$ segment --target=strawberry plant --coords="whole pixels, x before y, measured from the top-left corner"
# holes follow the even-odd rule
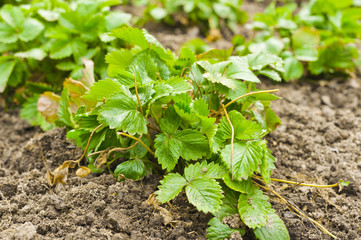
[[[237,30],[237,25],[244,23],[247,19],[247,14],[241,10],[242,0],[218,0],[214,1],[206,0],[190,0],[186,1],[176,0],[163,0],[151,1],[135,0],[130,2],[136,5],[146,5],[146,9],[144,11],[144,16],[137,23],[142,25],[149,20],[161,21],[170,25],[180,24],[185,26],[194,25],[199,26],[204,33],[207,34],[210,40],[221,37],[220,30],[225,27],[229,28],[233,32]]]
[[[65,87],[54,112],[58,114],[58,121],[69,127],[67,136],[85,151],[78,160],[65,162],[54,171],[47,173],[50,185],[60,182],[64,183],[69,169],[79,165],[84,156],[89,162],[88,167],[82,166],[76,171],[78,176],[86,176],[90,171],[99,173],[107,169],[112,172],[118,181],[129,179],[140,180],[149,172],[165,174],[157,193],[157,199],[162,203],[170,201],[183,191],[187,194],[188,201],[200,211],[213,213],[214,217],[209,224],[208,239],[227,239],[234,231],[244,235],[246,227],[251,228],[259,239],[267,239],[271,236],[277,236],[281,239],[289,239],[288,232],[282,221],[275,213],[268,201],[268,197],[260,190],[259,184],[268,184],[275,160],[263,137],[279,125],[280,121],[270,107],[270,102],[279,98],[272,94],[275,90],[259,90],[256,84],[261,82],[250,67],[249,62],[262,69],[269,65],[268,55],[236,57],[226,56],[227,50],[211,50],[205,54],[196,55],[187,47],[182,48],[179,57],[164,49],[151,35],[141,30],[127,27],[113,30],[111,36],[126,42],[130,48],[115,50],[106,56],[109,78],[91,84],[88,91],[81,97],[83,104],[75,114],[71,114],[70,88]],[[234,230],[222,222],[223,218],[237,215],[245,225]],[[278,63],[277,67],[281,70],[282,64]]]
[[[108,33],[115,28],[128,24],[131,15],[119,12],[110,12],[108,7],[121,3],[117,1],[73,1],[69,3],[61,0],[51,1],[33,1],[29,4],[24,4],[17,6],[7,4],[1,7],[0,12],[0,54],[0,68],[3,73],[0,78],[0,92],[7,96],[7,101],[11,101],[11,95],[18,102],[23,102],[30,97],[30,103],[34,101],[33,96],[37,96],[45,91],[58,92],[62,90],[63,81],[68,75],[75,79],[79,79],[83,76],[81,70],[83,59],[91,59],[95,64],[94,70],[96,79],[106,77],[106,66],[103,59],[106,53],[116,48],[123,47],[123,42],[109,36]]]
[[[360,30],[361,9],[359,4],[355,1],[318,0],[314,0],[302,7],[296,15],[297,4],[291,3],[277,8],[274,2],[269,5],[263,14],[255,14],[254,21],[247,26],[258,32],[254,39],[244,45],[242,41],[237,44],[239,52],[266,53],[275,54],[283,58],[285,63],[285,71],[282,75],[285,81],[300,79],[306,70],[312,75],[340,73],[351,73],[355,71],[355,67],[360,64],[361,55],[356,45],[360,43]]]

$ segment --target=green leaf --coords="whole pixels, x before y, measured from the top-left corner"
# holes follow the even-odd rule
[[[126,70],[123,69],[127,67],[131,64],[134,53],[131,51],[127,49],[121,49],[110,52],[106,56],[106,61],[109,65],[108,66],[108,73],[110,77],[117,77],[118,75],[122,75],[121,73]],[[134,78],[133,81],[134,83]]]
[[[232,180],[232,178],[231,174],[225,174],[223,177],[224,182],[227,186],[228,187],[233,190],[242,193],[246,193],[246,194],[251,192],[256,188],[251,179],[251,178],[246,179],[248,180],[235,180],[237,179]]]
[[[256,188],[247,194],[240,194],[238,205],[239,213],[243,221],[248,227],[253,228],[258,228],[264,226],[269,218],[269,214],[273,211],[271,205],[268,201],[268,197],[263,194],[263,192]]]
[[[266,69],[258,71],[258,73],[263,75],[275,81],[280,82],[282,81],[282,79],[279,74],[275,70],[269,69]]]
[[[208,116],[209,114],[209,107],[205,99],[200,98],[193,102],[192,109],[196,114],[203,116]]]
[[[15,57],[24,58],[31,58],[36,60],[41,61],[47,56],[47,54],[43,49],[39,48],[34,48],[24,52],[18,52],[14,54]]]
[[[269,184],[271,176],[271,173],[272,169],[275,169],[274,163],[276,160],[273,156],[271,151],[268,149],[266,149],[264,159],[263,158],[262,163],[260,166],[260,170],[262,177],[267,185],[268,184]]]
[[[138,46],[142,49],[144,49],[148,48],[150,44],[149,43],[144,35],[146,34],[141,30],[137,28],[127,27],[121,27],[123,28],[114,29],[112,32],[112,36],[116,37],[123,40],[127,43],[134,46]]]
[[[269,214],[268,219],[265,225],[259,228],[254,229],[254,232],[257,239],[262,240],[276,239],[279,240],[289,240],[290,238],[288,231],[285,225],[281,219],[275,212]]]
[[[98,101],[103,101],[104,99],[108,99],[111,95],[122,92],[124,92],[124,89],[121,83],[114,79],[106,78],[108,79],[97,81],[99,82],[95,82],[93,86],[91,86],[89,91],[83,96],[84,99]]]
[[[21,28],[21,32],[19,33],[19,37],[22,41],[27,42],[32,40],[36,38],[44,29],[45,28],[43,24],[39,21],[35,19],[31,18],[27,18],[22,24]]]
[[[163,169],[167,169],[167,171],[171,171],[175,166],[178,162],[178,160],[180,156],[180,151],[182,147],[182,144],[166,134],[158,134],[154,142],[155,142],[155,157],[158,158],[158,162],[161,164]]]
[[[226,170],[224,169],[219,165],[212,162],[208,164],[206,163],[208,162],[204,161],[200,163],[198,162],[194,164],[189,165],[184,171],[184,177],[185,177],[187,181],[191,181],[194,179],[202,177],[207,177],[215,179],[219,179],[220,178],[225,174]]]
[[[18,39],[18,38],[14,29],[10,27],[7,23],[1,22],[0,23],[0,42],[8,44],[11,43],[15,43]]]
[[[283,60],[279,57],[274,55],[262,53],[257,53],[259,54],[251,54],[247,55],[249,65],[252,70],[261,70],[266,67],[269,66],[270,66],[276,70],[282,72],[284,71],[283,64]]]
[[[228,67],[227,72],[227,76],[233,79],[237,79],[242,80],[249,82],[261,83],[260,82],[260,81],[256,75],[251,71],[248,62],[248,58],[246,57],[239,57],[235,56],[237,57],[229,57],[232,62],[230,66]]]
[[[171,171],[177,163],[180,156],[186,160],[197,160],[205,156],[209,153],[209,147],[207,139],[200,132],[193,130],[186,129],[186,130],[176,132],[175,134],[167,134],[165,133],[157,135],[155,141],[155,157],[158,158],[158,162],[161,164],[163,169],[167,169],[167,171]]]
[[[71,56],[73,53],[72,42],[68,40],[57,40],[51,45],[50,54],[50,58],[55,59],[60,59]]]
[[[19,7],[8,4],[7,4],[3,6],[0,11],[1,18],[9,25],[14,29],[21,26],[25,19],[24,13],[23,13]]]
[[[221,187],[216,180],[206,177],[198,178],[193,180],[185,187],[185,191],[187,195],[189,202],[195,206],[199,211],[215,213],[218,209],[219,210],[222,203],[221,199],[223,198],[222,191]]]
[[[200,61],[196,63],[203,68],[206,72],[202,76],[213,83],[218,83],[223,85],[229,88],[234,89],[236,88],[236,85],[232,79],[223,74],[224,73],[226,68],[230,63],[229,61],[227,62],[222,62],[211,65],[208,61]]]
[[[167,12],[164,8],[156,7],[157,8],[153,8],[150,12],[150,15],[156,20],[160,20],[166,17],[167,16]]]
[[[68,88],[64,88],[61,95],[60,103],[58,111],[59,121],[60,121],[67,126],[74,128],[75,126],[73,116],[70,110],[69,97],[69,92]]]
[[[123,175],[126,179],[130,179],[137,180],[141,179],[146,175],[146,171],[145,166],[142,160],[138,159],[133,159],[135,160],[129,160],[122,163],[118,165],[114,171],[114,175],[118,180],[119,175]],[[124,180],[124,179],[125,178],[121,179]]]
[[[49,10],[41,9],[39,9],[38,12],[39,15],[47,21],[51,22],[56,21],[57,21],[60,15],[58,12]]]
[[[207,236],[206,234],[207,239],[212,240],[220,240],[229,239],[232,233],[238,230],[230,228],[228,225],[222,223],[217,217],[213,217],[209,222],[208,224],[210,225],[208,229],[207,230]]]
[[[291,81],[296,80],[302,77],[304,70],[302,63],[295,58],[293,57],[289,57],[284,60],[285,64],[284,63],[285,71],[282,75],[285,81]]]
[[[139,107],[136,101],[123,93],[111,95],[104,105],[103,104],[99,113],[98,120],[102,123],[108,125],[112,129],[117,128],[115,129],[127,132],[131,134],[139,133],[137,134],[143,134],[147,133],[147,122],[144,116],[136,109]]]
[[[255,122],[248,120],[245,119],[242,115],[242,114],[237,111],[233,111],[229,112],[229,118],[233,126],[235,139],[243,140],[258,139],[263,135],[263,131],[261,125]],[[224,139],[231,139],[232,134],[232,130],[230,125],[225,116],[220,120],[219,127],[219,129],[223,134]]]
[[[292,36],[292,47],[294,50],[297,59],[303,61],[316,61],[318,58],[318,54],[317,47],[319,46],[320,42],[320,35],[318,31],[314,29],[306,27],[304,27],[295,31]]]
[[[16,64],[16,61],[3,57],[1,57],[0,60],[0,93],[4,92],[5,89],[10,76]]]
[[[128,25],[130,20],[131,20],[131,14],[120,12],[111,12],[106,16],[104,17],[107,30],[110,31],[123,25]]]
[[[165,177],[160,181],[161,185],[158,187],[160,191],[157,191],[157,197],[160,202],[163,203],[167,202],[171,200],[178,195],[183,188],[185,186],[186,186],[187,181],[180,174],[176,173],[172,173],[165,175]]]
[[[262,162],[264,155],[264,147],[265,141],[248,141],[246,142],[236,142],[234,143],[232,167],[234,176],[236,180],[246,179],[251,176],[252,176],[254,172]],[[223,161],[230,170],[231,148],[231,144],[229,144],[221,151],[221,156]]]

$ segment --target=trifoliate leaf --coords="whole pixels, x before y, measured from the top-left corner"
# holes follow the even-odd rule
[[[108,125],[111,129],[115,128],[122,131],[128,132],[131,134],[139,133],[137,134],[143,134],[147,133],[147,122],[143,115],[137,110],[138,104],[135,100],[123,93],[119,93],[111,96],[101,108],[99,112],[98,120],[102,123]]]
[[[230,120],[233,126],[235,139],[243,140],[258,139],[262,136],[263,132],[261,125],[255,122],[248,120],[245,119],[242,115],[242,114],[237,111],[232,111],[228,113],[229,117]],[[232,130],[230,125],[226,117],[222,117],[220,121],[219,127],[219,131],[222,131],[224,139],[230,139],[232,135]]]
[[[39,21],[35,19],[31,18],[27,18],[21,25],[21,32],[19,33],[19,37],[22,41],[27,42],[32,40],[36,38],[43,30],[45,28],[43,24]]]
[[[0,57],[0,93],[4,92],[5,89],[10,76],[16,64],[16,61],[5,57]]]
[[[207,239],[212,240],[220,240],[229,239],[232,233],[238,230],[230,228],[228,225],[222,223],[217,217],[213,217],[209,222],[208,224],[210,225],[208,229],[207,230],[207,236],[206,234]]]
[[[206,137],[199,132],[194,130],[188,130],[178,131],[177,133],[169,135],[165,133],[161,134],[158,134],[155,140],[155,157],[158,158],[158,162],[161,164],[163,169],[167,169],[167,171],[171,171],[177,163],[180,156],[186,160],[197,160],[205,156],[209,153],[209,145]]]
[[[268,215],[268,219],[265,225],[259,228],[254,229],[254,232],[257,239],[262,240],[276,239],[279,240],[289,240],[290,238],[288,231],[284,223],[281,219],[277,214],[273,212]]]
[[[122,163],[118,165],[114,171],[114,175],[116,179],[121,180],[125,180],[124,178],[120,179],[119,176],[121,175],[128,179],[138,180],[144,177],[146,173],[146,169],[144,164],[142,160],[138,159],[133,159],[135,160],[129,160]]]
[[[240,194],[238,204],[238,208],[241,218],[246,225],[251,228],[258,228],[264,226],[269,218],[269,214],[273,211],[271,205],[268,201],[268,196],[264,195],[262,191],[256,188],[247,194]]]
[[[200,163],[198,162],[194,164],[189,165],[184,171],[184,175],[187,181],[191,181],[194,179],[202,177],[207,177],[217,179],[221,178],[225,173],[227,171],[219,165],[212,162],[208,164],[206,163],[208,162],[204,161]]]
[[[160,202],[163,203],[167,202],[171,200],[180,193],[184,186],[186,186],[187,181],[180,174],[176,173],[169,173],[171,174],[167,174],[160,182],[162,184],[158,187],[160,191],[157,191],[157,197]]]
[[[193,180],[185,187],[185,191],[187,195],[189,202],[195,206],[199,211],[215,213],[216,211],[220,209],[220,206],[222,203],[223,194],[222,196],[222,190],[220,186],[216,180],[206,177],[202,178],[198,178]]]
[[[263,161],[262,159],[262,164],[260,165],[260,169],[261,175],[266,184],[267,184],[270,182],[271,174],[272,169],[275,169],[274,163],[276,160],[273,156],[271,151],[268,149],[266,149],[265,153]]]
[[[233,173],[236,180],[246,179],[250,176],[252,176],[254,172],[262,162],[264,155],[264,147],[265,141],[256,141],[238,142],[238,141],[234,143],[232,167]],[[221,152],[221,156],[223,161],[230,170],[231,150],[231,144],[228,144]]]

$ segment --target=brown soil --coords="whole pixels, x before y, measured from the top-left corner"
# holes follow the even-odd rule
[[[156,209],[146,202],[150,194],[155,192],[159,183],[159,176],[148,176],[141,182],[127,181],[119,183],[109,174],[98,175],[92,174],[83,180],[71,174],[66,185],[59,184],[52,188],[48,186],[45,177],[44,160],[48,168],[54,169],[65,160],[75,159],[81,152],[66,140],[64,128],[43,133],[37,128],[31,127],[25,122],[19,119],[17,113],[6,113],[0,109],[0,239],[176,239],[180,240],[193,239],[205,239],[207,224],[211,216],[199,212],[187,203],[184,195],[177,197],[172,203],[172,207],[165,204]],[[315,85],[305,83],[283,84],[276,86],[282,99],[275,101],[273,108],[284,123],[268,137],[269,145],[278,160],[272,177],[295,181],[322,184],[333,184],[340,179],[351,181],[350,185],[339,192],[337,188],[323,189],[296,186],[273,182],[271,187],[306,214],[321,223],[331,232],[341,239],[361,239],[361,150],[361,79],[345,81],[322,81]],[[289,229],[291,239],[331,239],[328,235],[324,234],[307,219],[300,219],[274,196],[269,194],[272,204]],[[197,33],[191,33],[178,30],[177,34],[170,33],[169,29],[155,34],[163,44],[174,49]],[[275,88],[271,84],[267,83],[262,88]],[[229,44],[221,41],[219,47]]]

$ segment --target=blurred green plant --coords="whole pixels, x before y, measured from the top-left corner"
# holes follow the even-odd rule
[[[154,1],[150,0],[130,0],[129,2],[136,5],[145,5],[146,9],[144,10],[143,17],[139,19],[138,24],[143,25],[150,20],[161,21],[172,26],[179,24],[186,26],[190,26],[195,25],[200,27],[201,31],[207,35],[209,40],[213,40],[221,37],[221,32],[223,28],[228,28],[234,32],[236,31],[238,24],[242,24],[246,22],[247,18],[247,13],[241,9],[243,1],[241,0],[189,0],[185,1],[181,0],[158,0]]]
[[[263,13],[254,15],[254,21],[247,26],[256,32],[255,38],[247,42],[244,39],[240,41],[241,37],[234,43],[238,53],[258,53],[260,52],[278,55],[284,59],[285,65],[285,71],[282,75],[285,81],[295,80],[300,78],[307,72],[313,75],[341,73],[346,74],[353,74],[357,65],[361,63],[360,59],[361,55],[356,44],[360,44],[361,30],[361,4],[357,1],[347,0],[343,1],[333,0],[313,0],[306,4],[299,10],[296,3],[290,3],[276,8],[275,2],[271,3]]]
[[[83,76],[81,70],[84,59],[92,60],[95,64],[94,70],[96,79],[106,77],[106,66],[104,60],[105,54],[117,48],[124,46],[123,42],[107,35],[111,30],[129,23],[131,15],[120,12],[111,12],[109,7],[119,4],[118,0],[84,1],[74,1],[68,2],[60,0],[48,1],[33,0],[30,4],[22,4],[18,6],[7,4],[0,8],[0,69],[2,73],[0,77],[0,93],[5,96],[8,102],[16,102],[21,103],[30,97],[40,94],[45,91],[60,92],[63,86],[63,80],[70,75],[73,79],[79,79]]]

